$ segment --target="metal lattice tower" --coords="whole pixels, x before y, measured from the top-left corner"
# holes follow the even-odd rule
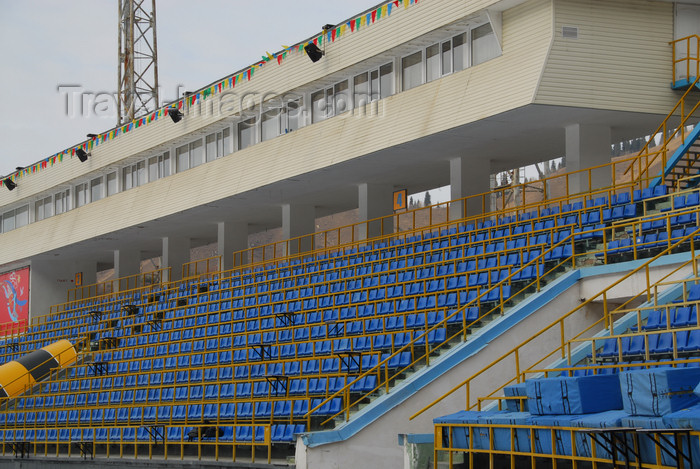
[[[119,83],[118,100],[118,126],[155,110],[159,105],[158,92],[158,77],[156,31],[156,11],[155,0],[119,0],[119,71],[118,79]]]

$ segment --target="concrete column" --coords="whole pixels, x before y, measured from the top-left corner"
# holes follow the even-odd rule
[[[287,245],[289,248],[287,254],[294,254],[311,250],[313,248],[312,237],[307,235],[312,235],[315,231],[315,209],[312,205],[290,204],[284,204],[282,207],[282,235],[285,240],[302,237],[301,239],[295,239]]]
[[[573,124],[565,127],[565,147],[566,169],[569,172],[609,163],[611,159],[611,130],[609,126],[580,124]],[[591,171],[590,186],[588,172],[583,172],[577,175],[569,177],[569,193],[573,194],[604,187],[610,186],[612,182],[611,169],[607,167]]]
[[[248,227],[247,223],[243,222],[226,221],[226,222],[218,222],[217,249],[218,254],[222,256],[222,270],[231,270],[234,266],[234,258],[233,253],[244,250],[248,248]],[[239,262],[243,264],[248,262]]]
[[[114,279],[135,275],[139,274],[141,269],[141,255],[139,250],[135,249],[130,249],[125,249],[114,250]]]
[[[489,160],[475,160],[462,157],[450,159],[450,183],[451,199],[454,200],[478,194],[485,193],[490,191],[490,174],[491,166]],[[482,200],[482,197],[472,197],[466,201],[466,208],[462,202],[455,202],[450,205],[450,219],[454,220],[462,218],[482,214],[485,208],[486,212],[491,211],[491,199]]]
[[[390,215],[393,215],[393,185],[363,183],[359,185],[358,192],[359,222],[362,222]],[[393,218],[387,218],[383,220],[377,220],[361,227],[359,233],[359,239],[367,239],[389,234],[393,233]]]
[[[162,257],[161,261],[162,268],[171,267],[171,280],[180,280],[182,277],[182,265],[190,261],[190,239],[185,237],[176,237],[172,236],[162,238]]]
[[[30,278],[29,299],[30,317],[37,317],[49,314],[51,305],[67,302],[67,292],[75,287],[75,274],[79,272],[83,273],[83,286],[90,285],[96,283],[96,277],[97,263],[90,261],[32,261],[30,267]]]

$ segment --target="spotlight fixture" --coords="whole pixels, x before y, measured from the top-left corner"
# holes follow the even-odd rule
[[[305,46],[304,49],[311,60],[314,63],[321,59],[325,54],[322,50],[321,50],[312,42],[311,42]]]
[[[98,135],[93,133],[88,133],[86,138],[93,139],[98,137]]]
[[[77,150],[76,148],[76,154],[81,163],[87,161],[88,157],[91,156],[91,153],[86,153],[82,148],[78,148]]]
[[[15,189],[17,185],[16,184],[16,183],[9,178],[7,178],[3,180],[3,182],[6,188],[11,191]]]
[[[168,109],[168,114],[174,123],[176,123],[183,119],[183,115],[179,110],[175,109]]]
[[[336,26],[331,24],[327,24],[322,27],[323,32],[324,31],[327,31],[335,27]]]
[[[19,166],[15,168],[17,170],[15,171],[20,171],[24,169],[25,169],[25,167],[21,167]]]

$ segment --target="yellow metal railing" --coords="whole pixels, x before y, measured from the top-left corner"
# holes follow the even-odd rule
[[[97,283],[78,287],[68,290],[68,295],[67,302],[72,302],[100,296],[115,294],[126,291],[140,288],[169,283],[171,279],[170,274],[170,268],[163,268],[149,272],[141,273],[109,280]]]
[[[223,270],[221,262],[223,258],[219,255],[206,258],[185,263],[182,266],[182,279],[186,280],[206,274],[218,273]]]
[[[635,459],[633,451],[640,455],[639,443],[641,434],[636,434],[636,429],[621,429],[629,447],[627,455],[620,444],[613,444],[614,460],[606,445],[602,445],[600,435],[597,441],[589,434],[597,429],[568,426],[502,425],[485,423],[438,423],[434,429],[434,469],[441,467],[440,453],[447,453],[447,467],[454,468],[458,458],[469,467],[526,467],[526,457],[531,467],[537,467],[536,462],[539,458],[550,460],[552,467],[566,466],[578,467],[580,463],[595,467],[606,467],[614,462],[627,467],[668,468],[668,459],[660,447],[671,448],[671,441],[677,441],[678,448],[679,467],[692,467],[688,460],[683,460],[684,456],[689,459],[691,453],[686,436],[672,430],[659,430],[642,436],[655,440],[648,453],[644,453],[644,462]],[[688,430],[687,434],[689,439],[697,440],[700,435],[700,431]],[[496,446],[496,435],[505,438]],[[483,455],[488,460],[477,460],[475,455]]]
[[[695,35],[690,36],[678,39],[671,42],[673,54],[673,82],[676,83],[682,80],[687,80],[688,84],[692,83],[700,74],[700,36]]]
[[[649,139],[635,159],[624,172],[625,175],[630,174],[631,180],[637,180],[641,178],[649,180],[654,176],[650,173],[654,164],[662,172],[668,162],[669,144],[674,138],[680,137],[681,142],[685,142],[686,132],[685,127],[692,123],[697,116],[699,102],[693,94],[698,92],[694,89],[698,85],[700,62],[700,36],[693,35],[670,42],[673,52],[673,82],[676,83],[682,80],[687,80],[689,87]],[[651,152],[651,146],[657,136],[662,138],[661,149]],[[680,118],[680,123],[676,126],[672,125],[670,121]]]
[[[551,176],[538,180],[497,188],[491,191],[470,196],[464,198],[374,219],[235,252],[233,265],[252,267],[274,261],[300,259],[310,256],[315,252],[332,251],[342,246],[365,244],[369,242],[359,235],[366,232],[369,226],[380,226],[380,236],[372,238],[373,242],[394,238],[400,233],[455,224],[459,222],[468,223],[498,218],[507,214],[519,215],[531,211],[538,211],[550,205],[562,204],[607,195],[610,201],[610,195],[623,191],[631,191],[644,188],[652,177],[636,177],[632,180],[619,178],[623,168],[634,165],[639,156],[617,159],[609,163]],[[602,171],[609,172],[611,185],[594,189],[595,175]],[[469,213],[469,206],[481,208],[475,213]],[[512,197],[514,193],[521,194],[517,204]],[[578,186],[582,186],[577,193],[570,188]]]
[[[356,379],[337,392],[329,396],[315,407],[309,410],[308,417],[310,418],[314,411],[326,405],[332,398],[343,397],[344,403],[343,407],[339,413],[332,416],[322,423],[322,425],[342,414],[347,421],[352,408],[368,396],[381,389],[389,394],[391,382],[398,376],[419,364],[430,365],[430,356],[441,348],[446,347],[452,339],[466,340],[469,328],[486,317],[494,313],[503,315],[505,304],[509,299],[504,300],[500,294],[496,306],[486,312],[480,311],[478,319],[471,322],[465,321],[467,308],[478,305],[480,300],[488,295],[491,290],[500,289],[505,285],[509,285],[516,274],[529,267],[535,267],[537,271],[536,279],[511,295],[514,297],[525,293],[529,288],[534,287],[536,291],[540,292],[542,279],[562,267],[570,264],[572,268],[576,268],[575,259],[574,235],[571,234],[564,239],[545,250],[535,258],[524,264],[518,269],[480,295],[476,299],[453,311],[444,313],[444,319],[423,331],[408,344],[395,351],[376,366],[359,375]],[[462,314],[462,324],[458,324],[458,330],[451,336],[447,336],[444,342],[439,343],[431,348],[429,339],[431,333],[440,328],[446,328],[452,318]],[[354,400],[350,399],[350,388],[358,381],[366,376],[375,374],[379,377],[377,387]],[[539,266],[544,264],[546,256],[556,248],[566,245],[572,245],[572,255],[558,261],[544,273],[540,273]],[[410,351],[413,358],[410,364],[395,370],[390,370],[389,363],[402,353]],[[423,349],[415,344],[424,342],[424,353],[418,355],[415,349]]]
[[[182,436],[177,439],[169,438],[167,428],[160,426],[124,424],[105,427],[77,428],[66,429],[65,427],[41,426],[21,431],[24,436],[21,440],[8,438],[6,433],[0,437],[0,444],[3,456],[11,454],[13,445],[17,445],[18,441],[31,446],[24,449],[26,455],[59,457],[63,454],[90,457],[122,458],[131,456],[135,459],[189,459],[193,457],[197,460],[210,459],[211,455],[204,456],[203,452],[209,448],[214,460],[219,461],[229,460],[234,462],[243,459],[256,463],[256,447],[263,447],[266,451],[266,460],[268,464],[272,461],[271,425],[263,423],[249,423],[245,426],[253,428],[253,440],[238,439],[236,435],[236,427],[229,424],[222,425],[197,423],[184,425],[179,422],[167,427],[178,429]],[[148,427],[149,440],[138,439],[138,431]],[[213,427],[217,435],[200,438],[202,432]],[[221,437],[219,431],[232,430],[231,437]],[[96,434],[98,430],[106,430],[104,436],[98,438]],[[57,438],[51,439],[47,436],[51,431],[56,432]],[[262,440],[256,437],[258,427],[262,430]],[[68,432],[64,438],[57,434],[62,430]],[[241,447],[245,447],[250,451],[240,455]],[[25,437],[29,430],[33,433],[32,437]],[[198,435],[191,438],[187,435],[191,432]],[[145,446],[148,453],[142,454]],[[42,431],[43,439],[37,434]],[[113,436],[113,429],[118,435]]]
[[[396,376],[395,374],[387,375],[388,369],[385,362],[385,367],[381,369],[378,369],[377,373],[380,375],[378,380],[381,384],[379,385],[384,389],[390,381],[392,376]],[[426,343],[425,347],[426,351],[425,362],[429,362],[430,358],[430,352],[437,349],[437,347],[431,348],[426,335],[430,332],[428,330],[420,331]],[[261,290],[257,288],[265,282],[270,283],[269,279],[264,282],[257,282],[254,288],[254,292],[248,294],[247,296],[251,295],[255,297],[265,294],[266,293]],[[502,301],[495,305],[491,312],[498,314],[503,310],[504,305]],[[440,252],[444,253],[449,248],[437,248],[431,247],[430,250],[423,254],[427,255],[431,252]],[[237,403],[242,401],[238,399],[231,399],[229,400],[218,400],[216,404],[227,403]],[[450,316],[444,318],[444,320],[435,325],[434,328],[441,327],[447,324],[447,322],[450,318]],[[191,400],[187,399],[186,404],[194,403],[203,404],[208,403],[200,399],[198,400],[195,399]],[[432,242],[432,240],[429,241],[425,240],[415,241],[412,245],[416,246],[419,244],[424,244],[427,242]],[[346,403],[349,402],[349,391],[346,389],[343,393],[348,397],[344,397]],[[203,317],[212,313],[207,312],[195,315],[196,318]],[[300,279],[310,274],[306,272],[302,274],[299,274],[296,278]],[[167,423],[171,425],[178,425],[177,421],[168,420]],[[671,213],[664,215],[667,219],[668,224],[668,219],[676,213]],[[191,293],[188,297],[189,298],[197,297],[198,293]],[[419,356],[415,352],[416,347],[414,342],[413,352],[414,352],[413,356],[415,357]],[[143,337],[150,334],[148,333],[144,333],[136,335],[139,337]],[[207,304],[211,304],[216,301],[220,302],[222,299],[216,300],[208,301]],[[204,385],[208,383],[198,381],[196,384],[199,385]],[[346,405],[343,409],[344,412],[348,412],[349,407]],[[349,388],[355,381],[351,381],[345,388]],[[636,223],[638,225],[642,222],[639,220],[635,220],[632,224]],[[396,350],[393,347],[394,355],[402,350]],[[542,252],[540,256],[542,259],[546,254],[546,252]],[[575,235],[571,234],[567,242],[571,242],[571,238]],[[466,327],[464,319],[462,321],[462,328]],[[195,308],[200,305],[190,305],[186,307],[191,307]],[[67,395],[70,391],[65,391],[58,394],[65,394]],[[222,384],[224,383],[220,380],[214,383],[218,384]],[[188,386],[194,385],[196,383],[188,382]],[[515,272],[511,270],[510,274],[511,278]],[[250,402],[256,402],[256,400],[251,397]],[[267,401],[271,400],[271,398],[267,397],[263,400]],[[128,408],[139,406],[138,404],[134,404]],[[241,284],[240,288],[243,289],[247,286]],[[571,261],[572,265],[575,261],[572,257]],[[306,418],[310,418],[310,413],[306,415]],[[251,360],[246,360],[246,363],[251,363]],[[220,339],[221,334],[215,337]],[[573,247],[571,248],[574,253],[576,252]],[[184,355],[188,353],[181,353],[178,355]],[[494,227],[488,230],[490,231],[497,227]],[[420,341],[420,335],[416,338]],[[138,376],[135,372],[132,376]],[[205,368],[203,367],[198,369],[204,370]],[[307,396],[306,399],[310,397],[313,398],[313,396]],[[140,345],[138,345],[133,348],[140,347]],[[380,262],[383,260],[379,260],[375,262]],[[122,404],[118,407],[124,407]],[[247,335],[251,335],[250,334],[243,332]],[[299,416],[294,419],[303,417]],[[237,321],[232,321],[233,324]],[[254,276],[253,272],[250,274]],[[188,370],[192,368],[189,366]],[[222,422],[217,421],[218,424]],[[129,348],[128,346],[123,349]],[[641,248],[644,246],[638,246]],[[538,262],[537,260],[532,262]],[[302,286],[300,284],[296,286]],[[459,314],[456,311],[455,314]],[[147,388],[151,390],[151,387]],[[189,389],[188,391],[188,397],[189,395]],[[203,339],[206,340],[208,337]],[[368,276],[372,274],[367,274]],[[459,235],[457,234],[452,236]],[[193,290],[197,290],[196,288]],[[446,343],[450,341],[448,340]],[[358,375],[358,379],[360,378]],[[621,227],[624,228],[624,226]],[[221,291],[218,292],[221,293]],[[401,372],[401,370],[398,371]]]
[[[638,298],[643,297],[647,301],[651,301],[654,282],[650,280],[650,269],[653,262],[685,242],[690,242],[690,247],[692,254],[692,260],[677,268],[682,268],[691,263],[696,274],[695,243],[694,237],[700,234],[700,228],[693,232],[675,241],[656,255],[625,274],[595,295],[582,301],[578,306],[561,317],[543,328],[537,333],[501,356],[479,371],[460,383],[419,411],[412,415],[412,420],[458,390],[464,389],[466,394],[466,407],[467,411],[475,406],[480,407],[483,400],[490,399],[497,393],[510,384],[523,382],[525,373],[528,369],[539,366],[545,361],[560,358],[567,358],[571,341],[601,328],[611,329],[613,325],[607,300],[610,291],[632,276],[643,272],[646,283],[646,287],[643,292],[623,303],[619,308],[623,308]],[[472,384],[477,378],[484,376],[497,366],[503,366],[507,362],[516,371],[515,376],[510,378],[502,385],[483,398],[477,398],[476,402],[472,402],[471,395]],[[566,331],[572,328],[567,321],[572,319],[594,300],[601,301],[603,308],[603,317],[578,333],[568,332],[573,335],[567,339]],[[559,337],[560,346],[550,351],[543,356],[535,358],[530,354],[526,357],[530,364],[525,366],[522,350],[539,339],[552,334]]]

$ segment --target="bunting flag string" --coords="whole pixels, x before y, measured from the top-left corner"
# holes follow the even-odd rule
[[[284,46],[280,52],[274,54],[267,51],[261,56],[261,60],[253,64],[246,69],[208,87],[183,98],[165,108],[159,109],[146,116],[140,118],[94,137],[86,142],[53,155],[32,165],[15,172],[7,177],[14,181],[19,178],[53,166],[64,161],[67,156],[74,157],[77,147],[89,151],[100,144],[110,141],[135,129],[158,120],[167,115],[167,109],[171,108],[181,110],[186,104],[192,106],[214,95],[222,93],[224,89],[229,88],[234,89],[236,85],[244,81],[251,81],[256,70],[273,61],[280,65],[290,56],[299,53],[305,55],[305,45],[312,43],[319,47],[323,47],[324,39],[327,43],[332,43],[346,35],[360,31],[382,19],[390,17],[394,8],[398,9],[402,3],[405,8],[418,4],[420,0],[393,0],[322,33],[308,41],[290,46]],[[0,180],[0,187],[5,184]]]

